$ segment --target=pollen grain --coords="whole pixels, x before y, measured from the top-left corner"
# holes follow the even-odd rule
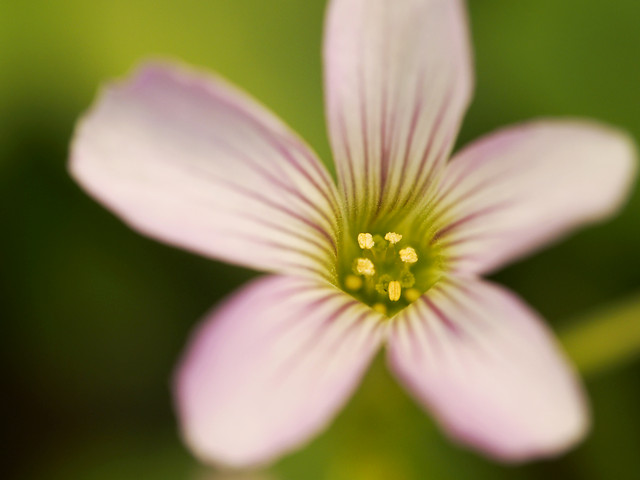
[[[370,259],[364,258],[357,258],[355,269],[358,274],[366,276],[372,276],[376,273],[374,264]]]
[[[384,238],[391,244],[394,245],[401,241],[401,240],[403,236],[400,234],[393,232],[387,232]]]
[[[402,262],[409,264],[413,264],[417,262],[418,260],[418,256],[415,250],[411,247],[407,247],[405,248],[400,250],[399,253],[400,258]]]
[[[360,233],[357,238],[360,248],[364,250],[368,250],[372,249],[375,244],[373,237],[371,233]]]

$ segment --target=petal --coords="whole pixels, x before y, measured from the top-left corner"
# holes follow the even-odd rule
[[[352,211],[367,216],[377,207],[377,215],[405,206],[422,197],[433,176],[444,165],[454,141],[471,95],[473,81],[467,23],[463,3],[457,0],[333,0],[329,8],[324,46],[326,102],[329,132],[341,187]]]
[[[537,316],[510,292],[481,280],[462,279],[442,281],[393,321],[389,333],[389,357],[391,369],[398,377],[435,416],[444,429],[455,439],[504,461],[520,461],[535,457],[558,454],[584,436],[587,425],[587,415],[582,393],[573,374],[549,333]]]
[[[159,240],[209,256],[258,269],[282,271],[305,271],[318,268],[320,263],[335,263],[336,189],[326,170],[308,148],[275,117],[245,95],[218,78],[174,66],[153,64],[142,67],[129,80],[107,87],[90,112],[79,124],[72,149],[71,169],[74,176],[86,190],[136,229]]]
[[[573,121],[540,121],[502,130],[476,142],[457,155],[448,166],[441,186],[438,215],[445,226],[436,234],[439,244],[450,247],[456,269],[480,273],[490,271],[518,257],[526,254],[581,224],[598,221],[614,213],[626,198],[635,175],[636,166],[634,149],[630,140],[618,131],[592,123]]]
[[[246,287],[219,309],[211,314],[196,332],[178,371],[176,385],[177,404],[185,440],[202,460],[240,466],[264,463],[298,446],[323,429],[349,397],[380,344],[383,332],[381,315],[329,285],[293,277],[272,276],[258,280]]]

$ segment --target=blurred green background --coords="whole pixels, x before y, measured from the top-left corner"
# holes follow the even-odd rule
[[[128,0],[3,0],[0,4],[0,213],[1,357],[4,453],[0,477],[15,479],[114,480],[331,479],[627,479],[640,478],[640,363],[634,362],[640,341],[640,194],[636,192],[625,210],[614,220],[580,232],[561,243],[494,276],[537,307],[559,333],[582,372],[592,400],[595,426],[586,443],[562,458],[520,466],[498,465],[450,444],[388,374],[379,357],[352,402],[324,435],[259,476],[224,476],[198,465],[180,443],[172,411],[168,380],[189,331],[203,313],[255,273],[199,258],[140,237],[82,193],[65,172],[68,145],[76,119],[89,105],[101,82],[125,74],[137,61],[150,56],[168,56],[216,70],[263,101],[312,144],[325,160],[331,159],[325,134],[320,53],[325,0],[222,0],[210,1]],[[572,115],[592,117],[623,127],[640,139],[640,3],[636,0],[471,0],[469,5],[477,65],[477,93],[461,134],[461,144],[497,127],[533,117]]]

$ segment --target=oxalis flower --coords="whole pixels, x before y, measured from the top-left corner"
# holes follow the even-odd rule
[[[217,259],[271,273],[250,283],[209,314],[193,337],[176,375],[174,395],[185,441],[201,460],[241,466],[266,462],[297,447],[325,427],[348,398],[381,345],[385,343],[390,369],[454,440],[502,460],[517,461],[559,453],[577,442],[587,430],[588,416],[582,389],[540,318],[508,290],[478,278],[579,226],[609,216],[619,207],[629,189],[635,165],[632,143],[620,132],[591,122],[544,120],[503,129],[468,146],[448,161],[473,85],[467,24],[462,3],[456,0],[332,0],[329,5],[324,50],[327,117],[338,180],[337,185],[310,148],[268,111],[218,77],[171,65],[145,65],[124,82],[108,86],[78,126],[72,149],[71,172],[82,186],[135,229],[160,240]]]

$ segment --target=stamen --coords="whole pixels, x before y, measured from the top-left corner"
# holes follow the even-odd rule
[[[403,288],[410,288],[414,286],[415,284],[415,279],[414,275],[410,272],[408,267],[406,267],[406,271],[402,272],[399,280]]]
[[[388,289],[389,299],[392,301],[397,301],[400,299],[401,293],[401,286],[400,282],[396,281],[391,281],[389,284]]]
[[[377,303],[373,305],[373,309],[378,312],[384,315],[385,314],[387,313],[387,306],[382,303]]]
[[[400,258],[402,262],[410,264],[416,263],[418,261],[418,257],[416,251],[411,247],[407,247],[405,248],[400,250],[399,253]]]
[[[371,276],[375,275],[375,268],[373,263],[370,259],[364,258],[358,258],[356,261],[355,269],[358,274],[367,276]]]
[[[389,293],[388,292],[389,284],[392,280],[391,276],[387,274],[384,274],[380,276],[378,281],[375,287],[377,292],[385,296]]]
[[[420,299],[421,294],[419,290],[414,288],[411,288],[404,291],[404,298],[405,298],[407,302],[412,303],[418,299],[419,297]]]
[[[345,279],[345,286],[348,290],[355,291],[359,290],[362,286],[363,282],[361,277],[354,275],[348,275]]]
[[[384,238],[378,234],[374,234],[373,239],[374,245],[371,251],[375,257],[381,257],[387,252],[388,245]]]
[[[371,233],[362,233],[358,234],[358,243],[361,249],[366,249],[368,250],[372,248],[375,244],[373,237]]]
[[[348,294],[368,305],[374,310],[390,318],[407,306],[420,298],[438,279],[434,277],[439,268],[435,261],[431,262],[431,246],[418,254],[417,249],[408,245],[412,244],[412,237],[391,230],[384,233],[374,230],[365,230],[373,227],[362,226],[362,232],[351,236],[351,242],[357,239],[357,247],[355,242],[349,244],[350,258],[344,260],[351,261],[350,268],[348,263],[341,264],[339,285]],[[414,266],[420,259],[422,267]],[[357,252],[353,257],[351,252]]]
[[[402,239],[402,235],[394,232],[387,232],[384,238],[389,242],[389,243],[393,245],[398,243]]]

